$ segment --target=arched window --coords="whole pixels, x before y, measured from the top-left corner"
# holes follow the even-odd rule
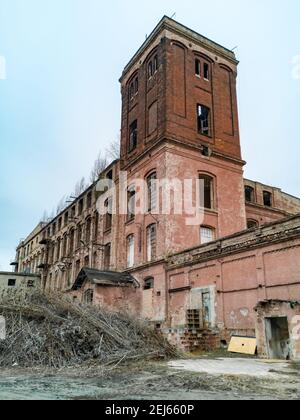
[[[104,204],[106,211],[104,219],[104,228],[106,232],[112,228],[112,199],[111,197],[107,199]]]
[[[152,174],[147,177],[147,211],[151,212],[156,210],[157,206],[157,176],[156,172],[153,172]]]
[[[255,202],[255,195],[254,188],[253,188],[250,186],[246,186],[245,189],[245,198],[246,202],[253,203]]]
[[[215,239],[215,229],[211,227],[205,226],[201,226],[200,231],[200,239],[201,245],[204,244],[206,244],[214,241]]]
[[[247,228],[250,229],[259,227],[259,225],[258,221],[249,219],[247,221]]]
[[[150,262],[154,260],[156,258],[157,254],[157,228],[156,224],[153,224],[147,227],[147,261]]]
[[[214,207],[214,179],[210,176],[205,174],[201,174],[199,177],[200,183],[200,204],[201,208],[209,209],[213,209]]]
[[[135,260],[135,254],[134,256],[135,250],[135,240],[134,235],[131,235],[127,237],[127,264],[128,268],[132,268],[134,266]]]
[[[154,279],[153,277],[149,277],[144,280],[144,290],[149,290],[154,289]]]

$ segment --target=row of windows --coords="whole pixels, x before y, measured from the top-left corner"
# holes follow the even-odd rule
[[[256,203],[255,191],[253,187],[250,186],[246,186],[245,189],[245,198],[246,202],[251,203]],[[263,191],[263,202],[264,206],[268,207],[272,207],[273,205],[273,194],[268,191]]]
[[[211,109],[206,106],[201,104],[197,104],[197,126],[198,134],[208,137],[212,137],[212,124]],[[138,144],[138,120],[134,120],[129,127],[129,133],[128,152],[131,153],[137,148]]]
[[[64,227],[65,227],[71,222],[76,220],[76,205],[74,205],[71,209],[71,210],[65,213],[64,216],[60,217],[57,222],[55,222],[48,228],[47,232],[47,236],[48,238],[54,235],[58,232]],[[77,216],[81,216],[85,208],[89,210],[92,206],[92,192],[89,192],[84,200],[84,198],[83,198],[78,202],[77,209]]]

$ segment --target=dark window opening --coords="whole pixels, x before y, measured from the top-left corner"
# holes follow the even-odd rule
[[[264,206],[271,207],[272,207],[272,194],[270,192],[264,191],[263,194]]]
[[[92,205],[92,192],[89,192],[87,196],[87,208],[90,208]]]
[[[246,186],[245,189],[245,198],[247,202],[253,203],[255,201],[254,196],[254,189],[252,187]]]
[[[247,228],[249,229],[256,228],[260,225],[259,224],[257,221],[253,220],[248,220],[247,223]]]
[[[110,198],[105,201],[106,214],[105,215],[105,222],[104,229],[106,230],[110,230],[112,227],[112,198]]]
[[[106,175],[106,179],[111,180],[113,180],[113,170],[110,170]]]
[[[136,149],[138,137],[137,132],[138,125],[137,124],[137,120],[136,120],[130,125],[129,132],[129,152],[131,152]]]
[[[202,208],[211,209],[213,208],[213,180],[210,176],[206,175],[200,175],[199,180],[200,178],[200,205]]]
[[[211,112],[209,108],[203,105],[199,105],[197,106],[198,120],[198,132],[203,135],[211,137]]]
[[[35,284],[34,280],[28,280],[27,285],[28,288],[32,288],[36,285]]]
[[[65,213],[64,220],[65,227],[68,223],[69,217],[69,213],[67,213],[69,212]]]
[[[144,290],[149,290],[154,289],[154,278],[150,277],[152,278],[149,278],[145,279],[144,284]]]
[[[83,200],[82,198],[79,202],[78,209],[78,214],[81,215],[83,211],[84,205]]]
[[[9,279],[8,282],[8,286],[11,287],[15,287],[16,285],[16,280],[14,279]]]
[[[209,80],[210,78],[209,64],[208,63],[204,63],[204,78],[205,80]]]
[[[201,77],[201,63],[200,59],[196,59],[195,62],[195,72],[196,76]]]

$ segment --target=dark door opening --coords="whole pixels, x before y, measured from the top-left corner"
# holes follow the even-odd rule
[[[291,358],[290,349],[290,339],[288,321],[287,317],[280,317],[276,318],[265,318],[266,336],[268,353],[269,359],[279,359],[288,360]]]

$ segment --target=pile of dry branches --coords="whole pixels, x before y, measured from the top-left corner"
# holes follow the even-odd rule
[[[176,350],[168,344],[163,337],[155,332],[144,321],[138,320],[127,314],[111,313],[89,306],[84,306],[72,303],[64,296],[57,294],[44,294],[39,291],[16,300],[13,294],[0,302],[0,314],[6,318],[6,339],[0,342],[0,366],[13,366],[32,367],[36,366],[54,368],[59,368],[81,364],[85,362],[95,360],[105,367],[118,365],[125,361],[161,357],[169,357],[176,356]]]

